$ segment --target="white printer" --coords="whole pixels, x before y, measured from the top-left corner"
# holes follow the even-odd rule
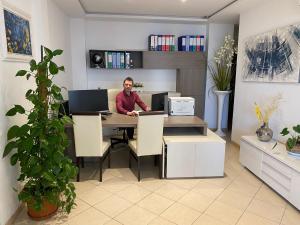
[[[191,97],[169,97],[168,100],[169,110],[169,114],[172,115],[194,115],[195,99]]]

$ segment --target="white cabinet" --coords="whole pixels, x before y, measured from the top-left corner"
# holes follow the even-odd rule
[[[199,135],[177,136],[179,135],[168,136],[164,135],[164,140],[166,147],[164,152],[166,157],[165,163],[166,177],[168,178],[191,177],[220,177],[224,176],[224,169],[225,147],[226,142],[221,138],[211,131],[207,129],[207,136]]]
[[[296,207],[300,210],[300,159],[298,159],[288,155],[284,145],[279,143],[278,143],[274,149],[275,141],[265,142],[261,142],[254,136],[243,136],[241,140],[240,147],[240,162],[251,171],[255,174],[276,191],[290,202]]]

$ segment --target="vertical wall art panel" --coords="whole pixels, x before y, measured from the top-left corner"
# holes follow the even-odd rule
[[[250,81],[273,82],[299,82],[300,62],[300,24],[292,25],[248,38],[245,43],[245,55],[243,71],[243,81]]]

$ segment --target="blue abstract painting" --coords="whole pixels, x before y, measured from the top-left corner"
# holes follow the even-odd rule
[[[5,9],[4,10],[4,16],[5,30],[7,46],[7,52],[10,54],[18,54],[22,55],[31,56],[32,54],[32,48],[30,32],[30,25],[29,20],[26,19],[12,12]]]
[[[300,76],[300,25],[292,25],[250,38],[245,42],[245,56],[243,72],[243,80],[246,81],[278,82],[299,82]]]

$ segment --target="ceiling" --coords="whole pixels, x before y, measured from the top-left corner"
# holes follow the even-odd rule
[[[208,20],[213,22],[226,23],[238,23],[240,13],[256,6],[262,2],[267,0],[150,0],[73,0],[54,0],[60,8],[72,17],[82,17],[86,16],[89,17],[129,19],[156,19],[185,21],[200,22]]]

